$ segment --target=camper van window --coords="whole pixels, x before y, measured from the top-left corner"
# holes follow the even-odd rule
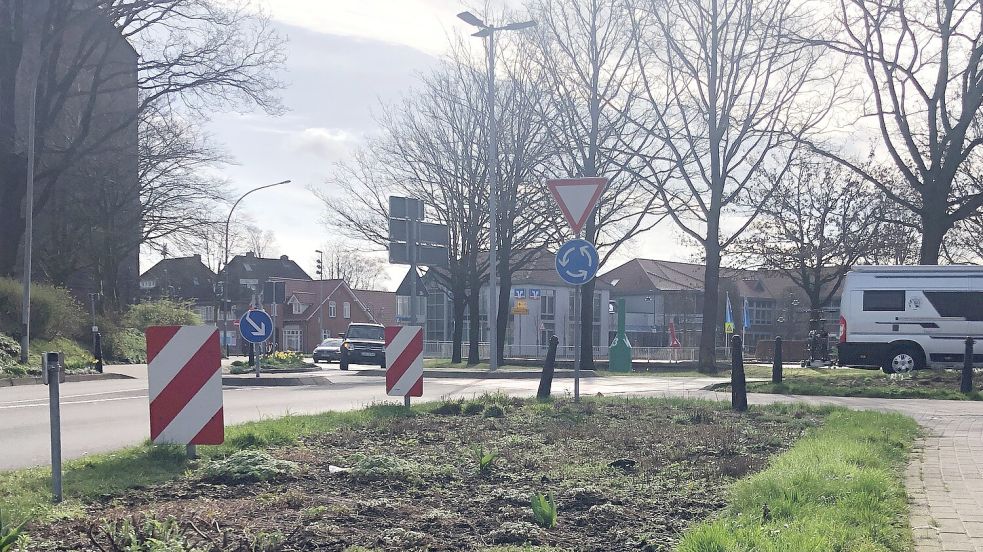
[[[925,291],[924,295],[932,304],[941,317],[948,317],[963,318],[969,321],[983,321],[983,292],[955,291]]]
[[[867,290],[863,292],[863,311],[905,311],[905,292],[902,290]]]

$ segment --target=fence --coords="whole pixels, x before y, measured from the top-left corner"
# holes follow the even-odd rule
[[[674,362],[695,362],[698,358],[698,347],[681,347],[677,348],[663,347],[633,347],[632,352],[632,359],[636,361]],[[515,345],[507,344],[504,348],[504,357],[519,359],[545,359],[548,346],[528,345]],[[452,342],[446,341],[427,341],[424,345],[424,358],[452,358]],[[556,356],[557,360],[574,360],[575,346],[558,346]],[[608,355],[608,346],[594,346],[593,351],[594,359],[606,359]],[[726,347],[716,347],[717,360],[730,360],[730,349]],[[479,343],[479,358],[489,358],[489,348],[488,343]],[[466,357],[468,353],[469,344],[465,341],[462,345],[462,355]]]

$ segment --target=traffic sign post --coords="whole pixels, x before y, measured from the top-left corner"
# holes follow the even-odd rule
[[[260,368],[259,355],[256,354],[256,344],[266,342],[272,335],[274,330],[273,321],[269,314],[261,310],[250,310],[243,314],[239,321],[239,329],[243,339],[250,343],[253,350],[255,377],[260,378]]]
[[[581,286],[591,281],[596,275],[599,265],[599,255],[593,244],[581,238],[581,231],[594,212],[595,207],[607,184],[607,177],[587,177],[546,180],[547,187],[559,207],[576,238],[567,242],[558,250],[556,260],[556,269],[561,278],[573,287],[575,295],[575,313],[577,322],[574,338],[575,355],[574,360],[574,400],[580,402],[581,339],[582,311]]]
[[[423,393],[423,328],[419,326],[388,326],[384,328],[386,364],[386,391],[389,396],[404,396],[404,405],[410,407],[410,396],[420,397]]]

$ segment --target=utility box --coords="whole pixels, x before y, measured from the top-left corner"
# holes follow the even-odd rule
[[[42,381],[45,385],[49,385],[51,380],[52,372],[57,372],[57,378],[59,383],[65,383],[65,371],[64,354],[61,352],[46,352],[42,354]]]
[[[625,298],[618,298],[617,303],[618,327],[615,339],[611,344],[609,348],[609,370],[613,372],[632,372],[632,348],[626,334],[625,328],[626,324],[625,302]]]

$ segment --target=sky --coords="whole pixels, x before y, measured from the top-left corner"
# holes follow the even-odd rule
[[[314,188],[330,193],[331,188],[325,181],[332,171],[332,164],[347,158],[365,138],[378,130],[372,114],[411,91],[419,75],[434,67],[445,50],[448,38],[456,32],[471,32],[455,15],[468,7],[458,0],[259,0],[272,18],[279,33],[288,39],[286,47],[287,60],[281,77],[287,84],[280,94],[288,111],[283,115],[216,113],[206,124],[206,130],[236,161],[220,170],[229,179],[235,196],[257,186],[289,179],[293,183],[251,194],[236,210],[276,235],[276,253],[287,255],[314,277],[315,252],[331,238],[322,223],[325,209],[310,189]],[[679,244],[678,233],[667,221],[626,249],[636,255],[669,260],[690,260],[693,252]],[[385,289],[394,290],[407,267],[390,265],[388,281],[381,283]],[[622,252],[605,268],[613,268],[630,257]],[[146,268],[160,258],[152,256],[143,260]],[[492,5],[511,6],[506,0],[499,0]]]

